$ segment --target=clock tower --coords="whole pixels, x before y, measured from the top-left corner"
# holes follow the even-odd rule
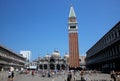
[[[79,51],[78,38],[78,24],[76,18],[76,17],[73,6],[72,7],[71,5],[70,10],[68,21],[68,28],[69,42],[69,68],[72,69],[79,68],[80,67],[79,60]]]

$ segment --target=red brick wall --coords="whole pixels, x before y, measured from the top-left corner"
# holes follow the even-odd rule
[[[71,68],[75,68],[80,66],[79,61],[79,52],[78,39],[78,33],[76,32],[72,33],[69,33],[69,56],[70,54],[69,61],[69,65]]]

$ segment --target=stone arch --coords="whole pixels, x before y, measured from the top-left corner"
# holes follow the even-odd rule
[[[65,70],[65,68],[66,68],[64,64],[62,64],[61,67],[61,69]]]
[[[41,63],[39,66],[39,69],[43,69],[43,65]]]
[[[57,64],[56,66],[57,70],[60,70],[60,64]]]
[[[44,63],[44,69],[46,70],[48,68],[46,63],[45,65]]]
[[[50,69],[53,70],[55,69],[55,65],[54,64],[50,64]]]
[[[52,58],[51,57],[50,62],[55,62],[55,60],[56,59]]]

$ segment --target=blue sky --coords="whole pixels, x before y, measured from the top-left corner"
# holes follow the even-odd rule
[[[68,54],[68,28],[67,30],[68,24],[68,19],[70,8],[71,3],[73,4],[75,12],[77,17],[79,32],[79,49],[80,55],[85,55],[87,50],[91,47],[120,20],[120,0],[0,0],[0,44],[12,50],[17,53],[19,53],[21,49],[22,50],[28,50],[32,51],[32,60],[38,57],[39,56],[43,57],[47,54],[51,54],[55,49],[59,50],[62,58],[64,56],[67,51]]]

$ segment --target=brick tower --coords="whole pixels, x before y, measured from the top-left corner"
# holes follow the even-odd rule
[[[79,60],[79,52],[78,39],[78,27],[77,23],[78,25],[76,18],[76,17],[73,6],[71,6],[70,9],[69,17],[68,22],[68,27],[69,41],[69,68],[72,69],[79,68],[80,67]]]

